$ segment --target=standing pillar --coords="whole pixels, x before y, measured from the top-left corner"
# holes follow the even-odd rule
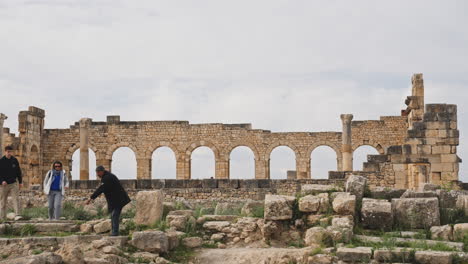
[[[0,113],[0,157],[4,156],[3,155],[4,148],[3,143],[3,134],[4,120],[8,119],[7,118],[7,116],[2,113]]]
[[[80,122],[80,180],[89,180],[89,128],[92,122],[90,118],[81,118],[79,124]]]
[[[183,158],[178,158],[177,162],[176,163],[176,179],[180,180],[189,179],[191,178],[191,161],[190,159],[186,159],[182,157]]]
[[[270,174],[269,167],[270,161],[269,159],[267,160],[256,159],[255,162],[255,179],[268,179],[270,178]]]
[[[224,160],[219,159],[215,161],[215,178],[218,179],[229,179],[229,170],[230,163],[229,159],[225,160]]]
[[[141,159],[137,159],[137,179],[151,179],[151,173],[152,167],[151,169],[152,164],[152,160],[147,158],[143,158]]]
[[[341,114],[342,126],[342,170],[345,171],[353,171],[353,155],[351,137],[352,136],[351,131],[351,122],[353,118],[353,114]]]

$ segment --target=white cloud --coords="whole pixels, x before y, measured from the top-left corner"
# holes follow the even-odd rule
[[[214,122],[252,123],[253,127],[278,131],[340,131],[340,113],[353,113],[357,120],[378,119],[380,115],[398,115],[405,97],[409,93],[410,77],[413,72],[425,73],[427,102],[458,103],[462,143],[466,138],[463,132],[468,125],[464,124],[468,65],[468,33],[465,1],[393,1],[389,2],[363,1],[176,1],[99,1],[55,0],[30,1],[2,0],[0,4],[0,77],[1,111],[9,115],[6,125],[16,131],[18,111],[32,104],[47,110],[46,128],[66,127],[84,116],[103,121],[107,114],[120,114],[123,120],[188,120],[192,123]],[[463,144],[458,148],[462,159],[467,153]],[[462,164],[461,176],[466,180],[465,168]],[[330,160],[324,153],[323,162]]]

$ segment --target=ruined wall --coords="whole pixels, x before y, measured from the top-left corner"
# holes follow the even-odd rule
[[[353,115],[343,115],[349,117],[345,131],[351,131],[350,138],[341,132],[293,132],[275,133],[270,131],[252,128],[251,124],[191,124],[186,121],[121,121],[119,116],[108,116],[106,122],[94,122],[89,119],[83,119],[73,125],[66,129],[43,129],[45,111],[31,106],[28,111],[22,111],[19,116],[19,137],[14,137],[7,128],[3,130],[4,143],[14,145],[18,150],[17,155],[21,162],[28,183],[36,184],[40,182],[53,161],[58,160],[62,161],[68,171],[72,169],[72,155],[85,141],[96,154],[97,164],[111,169],[113,153],[120,147],[127,147],[133,150],[137,161],[137,179],[151,179],[152,153],[160,147],[168,147],[174,152],[176,159],[176,171],[177,179],[191,179],[191,154],[198,147],[205,146],[213,151],[215,159],[215,179],[229,179],[230,153],[235,147],[242,146],[250,148],[255,155],[255,179],[270,179],[270,154],[277,146],[287,146],[295,152],[296,168],[295,174],[297,179],[309,179],[314,176],[311,172],[310,161],[312,151],[319,146],[328,146],[335,151],[337,159],[337,172],[331,172],[330,178],[343,178],[346,174],[343,170],[343,157],[348,165],[352,163],[352,154],[359,146],[368,145],[376,148],[380,156],[370,157],[368,162],[364,165],[364,170],[369,176],[371,185],[380,186],[415,187],[414,180],[418,173],[425,175],[425,181],[444,182],[458,179],[458,165],[459,159],[456,155],[456,148],[458,144],[457,115],[455,106],[428,105],[424,110],[424,88],[422,74],[415,74],[412,79],[412,93],[405,102],[407,106],[400,116],[382,116],[380,120],[350,121]],[[80,174],[80,179],[88,179],[88,172],[84,169],[80,172],[73,169],[72,174]]]
[[[232,150],[239,146],[245,146],[251,149],[255,157],[255,179],[266,179],[270,177],[269,165],[271,152],[278,146],[288,146],[293,150],[296,156],[296,170],[297,178],[304,179],[311,177],[310,159],[312,151],[319,146],[329,146],[337,153],[337,169],[341,170],[341,132],[297,132],[275,133],[264,130],[252,129],[250,124],[227,125],[223,124],[190,124],[184,121],[163,121],[121,122],[118,117],[110,116],[107,122],[92,122],[89,128],[89,147],[96,153],[97,163],[110,168],[114,151],[121,147],[128,147],[134,151],[137,161],[137,179],[151,179],[151,165],[152,153],[158,148],[164,146],[173,150],[176,158],[177,168],[177,179],[191,179],[190,167],[191,153],[197,148],[203,146],[209,147],[213,151],[215,158],[215,178],[222,179],[229,179],[229,157]],[[403,142],[406,132],[406,118],[396,117],[384,117],[378,121],[353,121],[353,148],[363,145],[375,146],[382,154],[392,144]],[[44,164],[49,164],[55,160],[64,160],[70,169],[72,155],[79,147],[80,129],[77,123],[68,129],[45,130],[44,137]]]

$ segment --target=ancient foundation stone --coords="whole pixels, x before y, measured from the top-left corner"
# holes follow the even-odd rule
[[[164,193],[160,190],[155,191],[141,191],[137,193],[136,198],[136,208],[135,223],[142,225],[151,225],[162,219],[163,211]]]

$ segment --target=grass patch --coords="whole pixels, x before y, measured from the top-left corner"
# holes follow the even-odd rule
[[[32,249],[32,254],[34,255],[38,255],[42,253],[43,253],[43,251],[38,249],[34,249],[33,251]]]
[[[37,233],[37,227],[31,224],[25,224],[25,225],[21,227],[19,231],[21,237],[22,236],[31,236]]]
[[[133,219],[135,217],[136,213],[136,208],[133,207],[129,209],[122,213],[121,216],[122,218],[126,218]]]
[[[304,248],[305,246],[304,242],[300,240],[296,240],[298,241],[291,241],[288,243],[288,247],[300,248]]]
[[[324,253],[323,252],[323,248],[322,247],[318,247],[314,249],[309,253],[309,256],[314,256],[320,254]]]
[[[75,207],[75,205],[71,202],[65,202],[63,206],[63,211],[62,216],[70,220],[81,220],[88,221],[93,219],[94,218],[91,214],[84,210],[83,206]]]
[[[164,232],[165,231],[169,228],[169,226],[167,222],[165,221],[167,220],[159,220],[155,222],[155,223],[152,227],[159,230]]]
[[[252,213],[252,217],[261,218],[265,217],[264,216],[264,206],[255,206],[254,208],[253,206]]]
[[[163,257],[172,262],[179,263],[186,263],[192,258],[194,254],[194,250],[186,247],[182,245],[179,245],[178,247],[171,251],[163,255]]]
[[[215,248],[218,248],[217,244],[212,242],[206,242],[202,244],[202,247],[205,248],[213,248],[211,249]]]
[[[46,207],[34,207],[30,208],[26,208],[22,210],[21,215],[24,219],[25,220],[29,220],[35,218],[41,218],[48,219],[48,208]]]

